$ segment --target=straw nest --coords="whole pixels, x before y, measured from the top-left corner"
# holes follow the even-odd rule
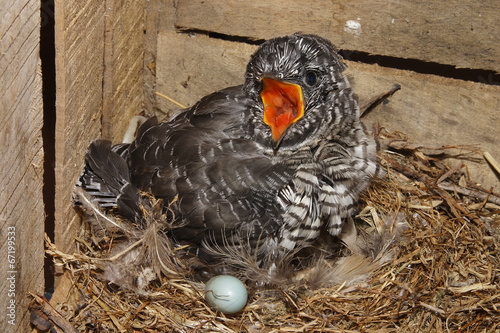
[[[329,257],[318,257],[307,267],[295,272],[279,283],[256,284],[247,280],[250,296],[246,308],[237,314],[229,316],[213,311],[204,301],[203,283],[190,278],[193,266],[192,258],[187,258],[162,235],[164,224],[156,222],[161,212],[152,212],[148,228],[139,232],[127,227],[116,217],[87,212],[87,227],[77,239],[78,251],[74,254],[63,253],[47,241],[48,251],[58,265],[63,266],[72,283],[67,303],[51,304],[41,297],[33,295],[32,320],[37,327],[62,332],[398,332],[495,332],[499,331],[500,283],[499,247],[500,233],[500,195],[476,185],[469,179],[466,164],[481,159],[477,147],[451,146],[433,147],[410,144],[402,133],[390,133],[382,129],[377,132],[382,148],[379,159],[388,172],[383,178],[376,180],[362,198],[360,213],[341,238],[342,248]]]

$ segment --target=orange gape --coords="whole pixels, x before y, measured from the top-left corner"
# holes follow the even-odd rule
[[[304,104],[302,90],[300,86],[295,84],[284,82],[269,78],[262,78],[263,88],[260,94],[264,105],[264,123],[268,125],[271,129],[273,142],[279,142],[290,125],[303,117],[304,113]]]

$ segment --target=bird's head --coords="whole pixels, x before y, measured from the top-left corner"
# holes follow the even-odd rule
[[[325,105],[331,105],[331,93],[345,88],[348,84],[342,73],[345,68],[340,56],[328,40],[315,35],[296,34],[288,36],[280,37],[268,40],[253,54],[247,66],[244,88],[245,92],[253,102],[256,116],[254,127],[262,133],[266,133],[266,139],[276,150],[280,145],[293,146],[303,140],[305,135],[315,132],[324,117]]]

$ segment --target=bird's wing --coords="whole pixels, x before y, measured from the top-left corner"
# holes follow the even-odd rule
[[[204,98],[191,109],[177,116],[174,121],[159,124],[153,120],[144,124],[139,131],[136,141],[131,144],[128,158],[132,182],[141,189],[169,201],[176,197],[179,198],[179,212],[185,222],[184,226],[173,231],[176,237],[198,243],[210,234],[216,241],[223,236],[221,231],[228,235],[236,230],[246,233],[251,237],[258,238],[260,233],[272,233],[278,229],[277,221],[282,209],[276,198],[279,189],[291,180],[292,172],[285,165],[274,162],[272,157],[264,155],[262,147],[244,135],[244,131],[238,127],[246,109],[236,92],[237,88],[230,88]]]
[[[86,192],[92,196],[94,201],[101,207],[109,208],[118,207],[123,215],[133,221],[138,217],[139,194],[136,187],[131,184],[128,166],[123,157],[111,147],[111,142],[107,140],[96,140],[90,145],[85,158],[86,166],[80,178],[78,185],[82,187]]]

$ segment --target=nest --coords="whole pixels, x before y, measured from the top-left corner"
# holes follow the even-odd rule
[[[500,287],[500,195],[476,185],[469,179],[465,162],[479,160],[477,146],[451,146],[433,147],[410,144],[402,133],[390,133],[382,129],[377,134],[384,148],[380,154],[381,163],[388,170],[385,176],[374,181],[361,200],[362,210],[355,220],[357,225],[342,238],[345,247],[336,260],[317,259],[314,266],[296,273],[287,283],[249,286],[250,297],[247,306],[239,313],[229,316],[214,311],[204,301],[203,283],[190,279],[194,263],[162,238],[162,224],[155,222],[161,212],[152,213],[148,228],[139,235],[121,225],[119,220],[113,219],[117,231],[110,227],[100,231],[95,222],[77,238],[78,250],[75,254],[62,253],[47,240],[48,252],[59,266],[63,267],[72,284],[67,302],[52,305],[41,296],[33,295],[32,322],[39,328],[51,328],[56,332],[279,332],[443,332],[497,332],[499,328]],[[169,254],[168,259],[157,255],[157,248]],[[147,242],[141,240],[145,232],[151,232]],[[317,281],[318,272],[323,272],[321,283]],[[145,264],[140,267],[134,264],[138,259]]]

